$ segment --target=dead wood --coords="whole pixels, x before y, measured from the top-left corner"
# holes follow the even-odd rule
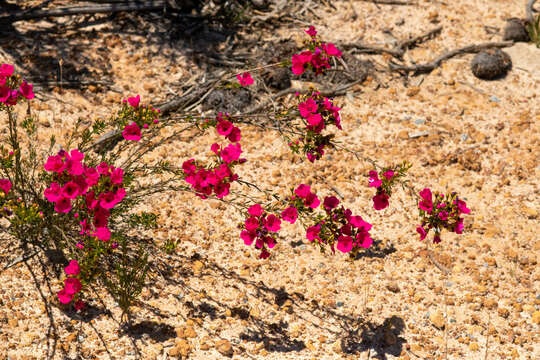
[[[529,0],[526,5],[526,17],[529,22],[532,23],[534,22],[533,7],[533,6],[536,1],[537,0]]]
[[[461,48],[449,51],[442,54],[432,61],[423,64],[409,65],[411,66],[397,64],[390,61],[389,67],[391,71],[406,72],[412,72],[415,74],[428,73],[440,66],[445,61],[456,56],[469,53],[477,53],[484,50],[492,48],[502,48],[511,46],[515,43],[511,41],[505,41],[501,42],[491,42],[466,46]]]

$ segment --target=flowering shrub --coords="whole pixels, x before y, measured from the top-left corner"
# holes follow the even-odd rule
[[[343,204],[334,196],[319,197],[306,183],[293,188],[290,195],[284,198],[242,180],[235,171],[236,166],[246,163],[240,141],[244,140],[238,124],[262,126],[220,112],[213,120],[186,114],[159,122],[160,110],[142,102],[139,95],[125,98],[119,111],[107,121],[98,120],[81,132],[77,127],[68,141],[70,152],[61,148],[50,155],[56,139],[52,138],[49,153],[44,155],[37,154],[37,126],[31,115],[18,124],[14,105],[34,98],[33,86],[15,74],[13,65],[3,64],[0,68],[0,112],[7,114],[9,131],[0,148],[0,215],[10,221],[9,233],[26,246],[30,244],[40,248],[52,245],[64,252],[70,261],[64,269],[66,275],[56,295],[60,303],[71,304],[76,311],[84,309],[85,290],[91,283],[97,283],[107,288],[129,319],[129,309],[142,289],[149,268],[147,247],[133,236],[137,229],[156,228],[156,214],[135,211],[144,196],[167,191],[189,191],[203,199],[218,199],[234,205],[246,217],[240,225],[240,237],[247,246],[255,245],[261,259],[266,259],[278,243],[279,232],[284,225],[300,222],[304,228],[306,239],[324,252],[328,249],[334,254],[337,250],[354,258],[374,243],[370,233],[372,225]],[[340,109],[332,100],[313,88],[308,94],[296,94],[296,105],[266,115],[281,125],[277,129],[285,138],[291,150],[304,156],[312,163],[323,156],[327,147],[337,148],[329,124],[342,131]],[[461,215],[471,213],[464,201],[454,193],[443,195],[426,188],[420,192],[418,204],[421,224],[416,229],[422,241],[434,229],[434,243],[439,243],[442,228],[460,234],[465,230]],[[209,146],[214,158],[208,163],[192,158],[185,160],[180,168],[171,164],[165,159],[152,162],[144,161],[144,154],[193,129],[197,136],[212,128],[227,141]],[[298,75],[310,70],[319,75],[328,69],[342,53],[333,44],[320,41],[313,26],[306,31],[310,38],[306,43],[308,49],[291,57],[291,71]],[[411,189],[405,177],[411,165],[405,162],[399,165],[370,171],[368,187],[377,188],[372,202],[375,210],[386,209],[396,184]],[[262,191],[270,201],[263,203],[231,191],[233,186],[245,186]],[[254,83],[250,72],[236,74],[238,82],[230,86],[248,86]],[[166,137],[159,134],[166,126],[182,126]],[[165,251],[174,251],[174,246],[166,244]],[[19,127],[25,131],[23,142]]]

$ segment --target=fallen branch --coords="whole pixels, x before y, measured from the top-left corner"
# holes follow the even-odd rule
[[[361,0],[365,2],[370,2],[375,4],[386,5],[417,5],[417,3],[415,2],[404,1],[392,0]]]
[[[532,23],[534,22],[533,7],[533,6],[536,1],[537,0],[529,0],[527,4],[526,5],[526,17],[529,22]]]
[[[513,41],[504,41],[502,42],[493,42],[467,46],[444,53],[432,61],[427,63],[407,66],[390,62],[389,67],[391,71],[414,72],[414,75],[431,72],[445,61],[456,56],[469,53],[477,53],[484,50],[492,48],[501,48],[508,47],[513,45]]]
[[[167,6],[167,2],[163,0],[161,1],[131,2],[86,6],[77,6],[51,9],[39,10],[28,12],[22,11],[6,16],[0,18],[0,23],[11,23],[21,21],[34,19],[56,17],[78,15],[116,12],[127,11],[132,11],[153,10],[162,9]]]

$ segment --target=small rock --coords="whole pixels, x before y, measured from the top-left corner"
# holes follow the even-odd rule
[[[220,353],[225,356],[232,357],[233,353],[233,349],[231,343],[227,340],[220,340],[215,343],[215,347],[218,351]]]
[[[386,285],[387,289],[395,293],[399,293],[400,291],[399,285],[394,280]]]
[[[489,100],[493,102],[499,103],[501,100],[497,97],[493,95],[491,96],[490,96]]]
[[[433,325],[440,329],[443,329],[445,325],[445,320],[443,314],[438,311],[437,311],[432,314],[431,314],[429,318]]]
[[[420,132],[416,132],[410,133],[408,134],[409,138],[415,138],[423,136],[429,135],[429,132],[427,131],[418,131]]]
[[[416,126],[417,125],[421,125],[425,124],[426,120],[421,118],[417,119],[415,121]]]
[[[488,80],[497,78],[497,77],[505,75],[512,66],[512,62],[510,56],[498,48],[494,48],[483,51],[477,54],[473,59],[471,63],[471,69],[474,75],[479,78]]]
[[[420,92],[420,88],[416,86],[412,87],[411,87],[406,91],[407,96],[411,97],[416,95]]]
[[[532,322],[536,324],[540,324],[540,311],[535,311],[532,316]]]
[[[479,346],[478,343],[474,342],[471,342],[469,345],[469,349],[472,351],[477,351],[479,350]]]
[[[521,19],[517,18],[512,18],[507,20],[507,23],[505,27],[503,36],[503,40],[507,41],[524,42],[529,42],[530,38],[527,30],[525,26],[525,22]]]
[[[175,346],[168,351],[170,352],[168,352],[170,356],[176,357],[180,355],[184,358],[187,357],[191,350],[191,346],[190,345],[187,341],[182,339],[182,340],[177,341]]]
[[[533,208],[526,206],[525,207],[524,205],[523,210],[529,219],[536,219],[538,216],[538,211],[537,211]]]
[[[192,268],[195,274],[196,273],[200,273],[202,270],[204,266],[204,264],[200,261],[198,260],[193,263]]]
[[[190,326],[185,328],[183,334],[184,332],[184,337],[189,338],[193,338],[197,337],[197,334],[192,326]]]
[[[499,316],[503,317],[504,318],[508,318],[509,314],[510,314],[509,310],[505,308],[499,308],[498,311]]]

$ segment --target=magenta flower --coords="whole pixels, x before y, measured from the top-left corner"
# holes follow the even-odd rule
[[[244,241],[245,245],[249,245],[248,246],[252,244],[256,237],[256,234],[248,231],[247,230],[243,230],[240,235],[241,239]]]
[[[263,249],[260,254],[259,257],[259,259],[265,259],[269,257],[270,255],[270,253],[265,249]]]
[[[458,209],[460,213],[464,214],[468,214],[470,213],[470,209],[467,208],[466,205],[465,201],[459,200],[458,198],[457,203]]]
[[[99,195],[99,205],[104,209],[111,209],[120,201],[117,197],[117,195],[113,192],[107,192]]]
[[[216,126],[217,133],[223,136],[225,136],[229,135],[232,130],[234,126],[233,126],[232,122],[231,122],[227,120],[220,120]]]
[[[239,142],[241,139],[241,132],[239,128],[237,127],[233,127],[231,131],[226,137],[230,142]]]
[[[235,143],[237,144],[229,144],[226,148],[222,150],[221,155],[222,158],[225,163],[230,163],[239,159],[239,157],[242,152],[241,147],[239,143]]]
[[[292,72],[296,75],[301,75],[305,70],[305,64],[309,63],[312,59],[312,55],[311,51],[305,51],[301,53],[293,55],[291,60],[292,64]]]
[[[318,108],[317,104],[312,98],[308,98],[305,102],[301,102],[298,107],[299,107],[299,111],[301,116],[305,118],[306,118],[311,114],[315,113],[316,112]]]
[[[315,225],[310,227],[306,229],[306,238],[311,242],[315,240],[315,239],[319,239],[319,235],[318,237],[321,227],[320,223]]]
[[[80,268],[77,260],[71,260],[68,265],[68,266],[65,267],[65,271],[67,275],[77,276],[80,272]]]
[[[253,84],[254,81],[249,72],[245,72],[242,74],[237,74],[236,76],[240,84],[245,87],[246,86]]]
[[[71,203],[70,199],[63,196],[61,196],[56,200],[55,205],[55,211],[59,212],[60,213],[68,213],[71,209]]]
[[[0,102],[7,102],[11,95],[11,90],[9,87],[5,86],[1,86],[0,89]]]
[[[118,188],[115,194],[115,196],[117,203],[121,202],[125,196],[126,194],[126,192],[124,188]]]
[[[221,199],[228,195],[230,190],[230,183],[226,183],[220,182],[215,186],[214,190],[216,194],[216,197]]]
[[[393,170],[389,170],[387,171],[382,175],[385,176],[389,181],[395,174],[395,172]]]
[[[259,222],[257,218],[255,217],[250,217],[245,220],[245,228],[250,232],[252,232],[258,229],[259,225]]]
[[[99,207],[95,210],[94,215],[94,226],[97,228],[107,227],[108,223],[108,219],[110,215],[110,212],[100,207]]]
[[[258,217],[262,215],[263,211],[262,206],[259,204],[254,204],[248,209],[248,213],[253,216]]]
[[[220,179],[223,179],[232,176],[232,174],[229,168],[226,164],[221,164],[213,170],[216,176]]]
[[[353,246],[353,241],[352,237],[342,235],[338,237],[337,244],[337,249],[344,253],[347,253],[351,251]]]
[[[110,178],[112,184],[122,184],[123,180],[123,169],[119,168],[113,168]]]
[[[454,232],[457,234],[462,234],[464,228],[463,219],[464,218],[459,218],[454,227]]]
[[[100,240],[105,242],[111,239],[111,234],[110,230],[106,227],[98,227],[100,228],[96,228],[95,236]]]
[[[305,199],[310,193],[311,192],[310,187],[309,185],[301,184],[294,191],[297,196],[298,196]]]
[[[305,199],[305,205],[309,207],[314,209],[320,205],[320,201],[317,196],[313,193],[310,193]]]
[[[50,184],[50,186],[44,191],[44,195],[49,202],[56,202],[61,196],[62,189],[59,185],[58,183],[54,182]]]
[[[430,189],[429,188],[425,188],[420,192],[420,196],[421,196],[423,200],[419,202],[419,208],[425,211],[429,212],[433,209],[432,194]]]
[[[364,248],[368,248],[372,245],[373,241],[373,240],[367,232],[361,232],[356,235],[356,237],[357,245]]]
[[[378,178],[378,174],[376,171],[372,170],[370,171],[369,172],[369,187],[375,187],[377,188],[381,186],[383,181]]]
[[[333,43],[327,43],[324,49],[327,54],[331,56],[339,57],[343,54],[342,53],[339,49],[337,49]]]
[[[140,95],[138,95],[134,97],[129,97],[127,100],[127,101],[131,107],[137,108],[139,106],[140,102]]]
[[[425,239],[427,235],[427,233],[423,227],[422,226],[418,226],[416,229],[416,230],[420,235],[420,239],[421,241]]]
[[[433,243],[437,244],[441,242],[441,238],[440,235],[436,234],[433,239]]]
[[[378,194],[373,197],[373,206],[375,210],[381,210],[389,206],[389,200],[388,202],[389,197],[386,193],[382,192],[383,193]]]
[[[71,181],[67,183],[66,183],[62,189],[62,195],[68,199],[72,199],[76,198],[79,194],[79,187],[75,182]]]
[[[9,77],[13,74],[14,70],[14,66],[9,64],[2,64],[0,67],[0,74],[6,77]]]
[[[0,189],[7,195],[11,188],[12,188],[12,184],[9,179],[0,179]]]
[[[298,212],[296,208],[294,207],[289,207],[283,211],[281,215],[282,219],[292,224],[294,224],[297,219],[298,215]]]
[[[314,37],[316,36],[317,32],[314,26],[310,26],[308,30],[304,30],[309,36]]]
[[[65,167],[65,165],[60,155],[55,155],[53,156],[49,156],[46,163],[44,165],[45,170],[47,171],[60,173],[64,171]]]
[[[273,214],[269,214],[271,215],[268,215],[264,223],[265,226],[268,231],[274,232],[278,232],[280,229],[281,221],[278,217]]]
[[[73,294],[71,294],[67,293],[66,289],[61,289],[57,294],[57,296],[59,300],[62,304],[68,304],[73,298]]]
[[[34,93],[33,92],[33,85],[31,84],[29,84],[25,81],[23,81],[19,89],[20,93],[27,99],[31,99],[35,97]]]
[[[338,206],[340,201],[334,196],[328,196],[324,198],[323,204],[324,208],[329,211],[337,207]]]
[[[65,287],[64,288],[67,294],[73,295],[77,293],[82,289],[82,285],[79,279],[77,278],[68,278],[64,280]]]
[[[130,125],[126,125],[122,134],[125,140],[140,141],[141,137],[141,131],[138,125],[134,122]]]
[[[351,225],[362,230],[362,231],[367,232],[372,228],[372,225],[369,223],[363,220],[361,216],[351,216],[349,220]]]
[[[448,212],[446,211],[441,211],[438,215],[439,218],[443,221],[449,220],[448,219]]]

